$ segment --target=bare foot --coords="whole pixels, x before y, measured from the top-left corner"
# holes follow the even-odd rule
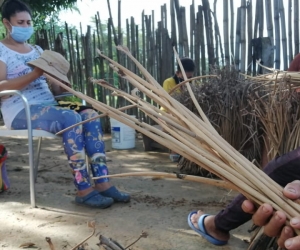
[[[210,215],[206,217],[205,216],[204,225],[205,229],[208,234],[218,240],[224,241],[228,241],[230,237],[230,235],[229,233],[225,233],[217,229],[216,229],[214,220],[215,216],[214,215]],[[199,229],[198,222],[199,219],[201,215],[206,214],[202,211],[200,210],[196,213],[198,214],[193,214],[191,217],[191,221],[196,228]]]

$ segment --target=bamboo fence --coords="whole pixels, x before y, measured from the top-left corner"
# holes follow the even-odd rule
[[[299,53],[299,0],[290,1],[276,0],[244,0],[238,1],[216,0],[212,1],[203,0],[198,5],[192,0],[189,10],[190,16],[189,21],[187,17],[188,11],[180,5],[179,0],[169,0],[169,11],[166,4],[162,4],[161,9],[160,20],[155,20],[156,15],[153,10],[151,15],[146,15],[142,11],[140,22],[129,16],[126,23],[121,23],[121,12],[124,16],[122,0],[119,1],[118,9],[110,9],[110,0],[107,0],[110,16],[109,20],[101,20],[101,10],[94,13],[95,26],[87,28],[86,34],[82,32],[82,28],[76,30],[66,23],[64,32],[55,33],[54,25],[48,30],[37,31],[36,36],[37,43],[45,49],[51,49],[62,53],[71,64],[71,71],[69,77],[75,89],[93,96],[98,100],[116,107],[126,105],[127,101],[117,97],[110,96],[108,91],[100,86],[94,86],[88,81],[89,77],[93,77],[107,80],[126,92],[131,92],[129,83],[115,74],[103,59],[96,54],[96,47],[120,63],[128,67],[136,74],[141,74],[133,63],[113,48],[118,45],[126,45],[134,55],[160,84],[168,77],[174,74],[176,62],[172,48],[175,47],[180,56],[188,56],[194,59],[196,64],[195,75],[208,75],[212,66],[234,65],[242,73],[253,75],[262,73],[261,68],[255,62],[260,58],[263,65],[273,68],[286,70],[294,55]],[[146,116],[134,109],[127,111],[146,120]],[[217,17],[223,15],[222,33],[220,33],[220,21]],[[118,20],[113,20],[112,12],[118,12]],[[223,4],[223,10],[220,14],[216,6]],[[104,130],[108,128],[108,121],[104,120]],[[287,22],[284,20],[287,12]]]

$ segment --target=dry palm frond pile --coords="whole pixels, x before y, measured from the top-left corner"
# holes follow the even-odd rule
[[[259,76],[252,79],[259,83],[260,89],[264,88],[264,91],[254,91],[249,97],[249,103],[252,109],[252,115],[256,117],[261,123],[268,154],[268,160],[271,160],[278,156],[282,155],[295,149],[300,146],[300,94],[295,89],[299,84],[298,79],[300,76],[299,72],[281,72],[283,73],[273,72],[275,73],[264,76]]]
[[[253,89],[257,87],[257,83],[253,79],[248,79],[243,76],[232,66],[227,66],[221,69],[217,68],[212,68],[211,73],[218,76],[204,79],[200,82],[191,83],[191,88],[199,104],[211,123],[220,135],[231,145],[248,159],[260,167],[262,147],[262,132],[260,120],[251,113],[252,108],[249,104],[250,97]],[[204,176],[208,176],[210,174],[200,166],[198,166],[182,156],[178,164],[182,173]],[[182,92],[173,92],[172,96],[195,114],[200,116],[189,93],[185,87]]]
[[[161,86],[130,53],[126,47],[118,46],[117,48],[131,58],[143,75],[143,79],[118,63],[104,55],[98,50],[99,55],[105,58],[110,62],[110,66],[121,76],[132,84],[135,88],[133,92],[129,94],[115,88],[103,80],[93,80],[93,82],[113,91],[113,94],[124,98],[138,108],[162,127],[162,131],[127,114],[122,111],[109,106],[85,95],[77,92],[68,87],[51,77],[46,75],[55,83],[89,103],[96,109],[109,116],[133,128],[151,138],[161,144],[175,151],[221,178],[237,191],[239,191],[249,199],[259,204],[266,202],[270,204],[277,210],[285,211],[288,219],[299,214],[300,210],[300,204],[285,198],[282,193],[282,188],[265,174],[251,162],[235,149],[223,138],[218,133],[211,124],[198,104],[189,84],[186,85],[200,115],[200,117],[196,115],[183,105],[166,93]],[[139,91],[148,97],[152,102],[150,103],[139,97]],[[154,102],[165,108],[168,112],[160,111],[162,110],[150,104]]]

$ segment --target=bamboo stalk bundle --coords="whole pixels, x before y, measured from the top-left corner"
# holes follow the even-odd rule
[[[254,80],[245,79],[233,66],[228,66],[221,68],[211,68],[212,75],[216,75],[219,77],[211,77],[195,83],[191,85],[192,89],[197,101],[213,126],[222,137],[232,146],[246,157],[249,161],[254,161],[255,165],[260,166],[263,140],[261,124],[258,118],[251,113],[252,108],[249,104],[250,99],[250,94],[257,84]],[[209,177],[215,177],[208,172],[206,170],[185,158],[181,157],[178,163],[178,166],[181,172],[193,175],[197,175]],[[173,92],[172,96],[190,110],[198,116],[200,116],[187,90],[179,92]]]
[[[200,115],[199,117],[185,107],[167,93],[161,86],[132,55],[127,48],[120,46],[116,48],[126,54],[136,65],[145,78],[140,77],[129,70],[103,54],[98,50],[99,55],[103,57],[110,62],[110,66],[122,77],[130,82],[134,87],[133,92],[129,94],[118,89],[103,80],[91,79],[94,84],[98,84],[112,91],[114,95],[125,98],[131,103],[138,106],[138,108],[163,128],[162,131],[121,111],[107,105],[81,93],[75,91],[51,77],[47,76],[52,80],[63,88],[89,103],[96,109],[103,113],[107,113],[111,117],[133,128],[151,138],[164,146],[168,147],[220,177],[222,179],[230,183],[234,188],[242,193],[249,199],[258,204],[267,203],[271,204],[275,209],[285,211],[288,219],[298,215],[300,211],[300,205],[295,202],[285,198],[282,193],[282,188],[272,180],[252,163],[230,145],[225,139],[221,137],[211,124],[196,100],[189,83],[186,86],[191,96]],[[143,92],[147,96],[154,102],[165,108],[169,112],[165,112],[150,103],[139,97],[139,92]],[[177,54],[178,63],[180,62]]]

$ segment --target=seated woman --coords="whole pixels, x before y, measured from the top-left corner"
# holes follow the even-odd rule
[[[28,63],[39,58],[42,52],[40,47],[31,45],[26,43],[33,33],[31,10],[26,4],[18,0],[6,0],[2,6],[1,12],[2,16],[2,21],[7,31],[7,35],[4,39],[0,41],[0,91],[7,90],[20,90],[27,99],[30,105],[32,125],[32,129],[41,129],[52,133],[56,133],[61,130],[82,121],[96,116],[97,112],[91,109],[86,109],[80,112],[60,107],[58,107],[53,95],[50,91],[42,70],[36,67],[32,68]],[[110,182],[108,178],[99,179],[95,181],[95,185],[92,185],[85,163],[85,154],[89,156],[91,170],[94,177],[104,176],[108,174],[105,158],[105,147],[102,135],[101,120],[97,119],[75,127],[62,134],[63,145],[74,177],[74,183],[78,191],[75,200],[76,203],[93,207],[104,208],[109,207],[114,202],[128,202],[131,195],[119,192]],[[1,109],[4,121],[7,128],[14,129],[26,129],[26,115],[20,97],[16,96],[9,96],[1,99]],[[62,75],[60,69],[51,63],[58,76]]]

